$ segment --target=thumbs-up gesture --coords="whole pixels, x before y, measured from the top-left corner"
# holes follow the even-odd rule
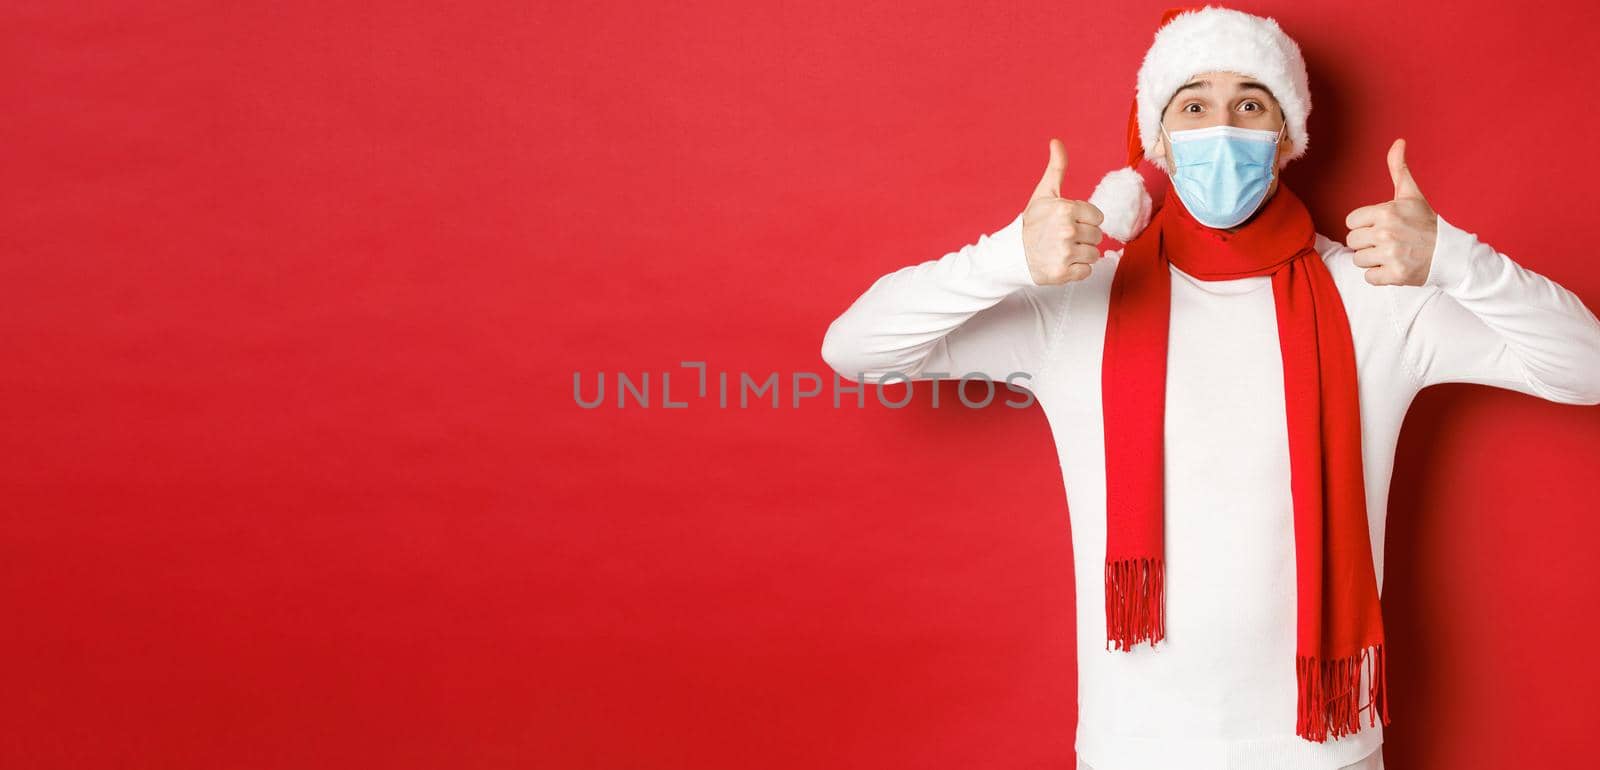
[[[1388,153],[1388,164],[1395,190],[1392,201],[1357,208],[1347,216],[1346,224],[1351,230],[1346,243],[1354,252],[1353,263],[1366,269],[1365,279],[1373,285],[1422,285],[1429,274],[1436,240],[1438,217],[1426,200],[1411,175],[1404,156],[1405,139],[1396,139]]]
[[[1061,184],[1067,164],[1066,149],[1059,139],[1051,138],[1050,143],[1050,161],[1022,216],[1022,239],[1031,276],[1036,285],[1062,284],[1088,277],[1093,263],[1101,258],[1098,246],[1103,237],[1099,226],[1104,220],[1104,214],[1090,202],[1061,198]]]

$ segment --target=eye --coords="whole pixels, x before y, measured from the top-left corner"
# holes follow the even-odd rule
[[[1201,111],[1201,105],[1196,102],[1191,102],[1185,106],[1183,111],[1192,113]]]
[[[1253,100],[1248,100],[1241,105],[1241,107],[1251,106],[1255,108],[1250,111],[1260,111],[1265,108],[1260,103]]]

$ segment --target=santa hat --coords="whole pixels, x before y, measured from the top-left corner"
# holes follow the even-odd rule
[[[1104,175],[1088,199],[1104,214],[1103,233],[1127,243],[1147,227],[1153,212],[1152,200],[1136,167],[1146,157],[1163,172],[1171,171],[1164,157],[1152,153],[1160,132],[1162,113],[1177,90],[1196,74],[1214,71],[1236,72],[1253,78],[1269,88],[1285,115],[1291,151],[1279,165],[1304,155],[1308,142],[1306,123],[1311,104],[1306,66],[1298,45],[1283,32],[1275,20],[1211,5],[1167,9],[1138,73],[1136,93],[1128,123],[1128,165]]]

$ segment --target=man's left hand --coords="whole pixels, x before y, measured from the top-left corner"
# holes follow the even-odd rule
[[[1354,251],[1353,262],[1364,269],[1366,282],[1376,285],[1422,285],[1429,274],[1437,235],[1438,217],[1426,200],[1411,175],[1404,157],[1405,139],[1396,139],[1388,153],[1388,165],[1395,188],[1394,200],[1355,209],[1347,216],[1346,224],[1351,230],[1346,243]]]

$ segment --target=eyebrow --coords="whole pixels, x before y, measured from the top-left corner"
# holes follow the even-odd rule
[[[1208,88],[1213,84],[1208,80],[1197,80],[1186,84],[1180,87],[1174,94],[1174,100],[1177,94],[1189,89]],[[1270,96],[1272,95],[1271,91],[1267,87],[1260,83],[1253,81],[1244,81],[1239,84],[1239,89],[1242,90],[1252,89],[1261,91]]]

